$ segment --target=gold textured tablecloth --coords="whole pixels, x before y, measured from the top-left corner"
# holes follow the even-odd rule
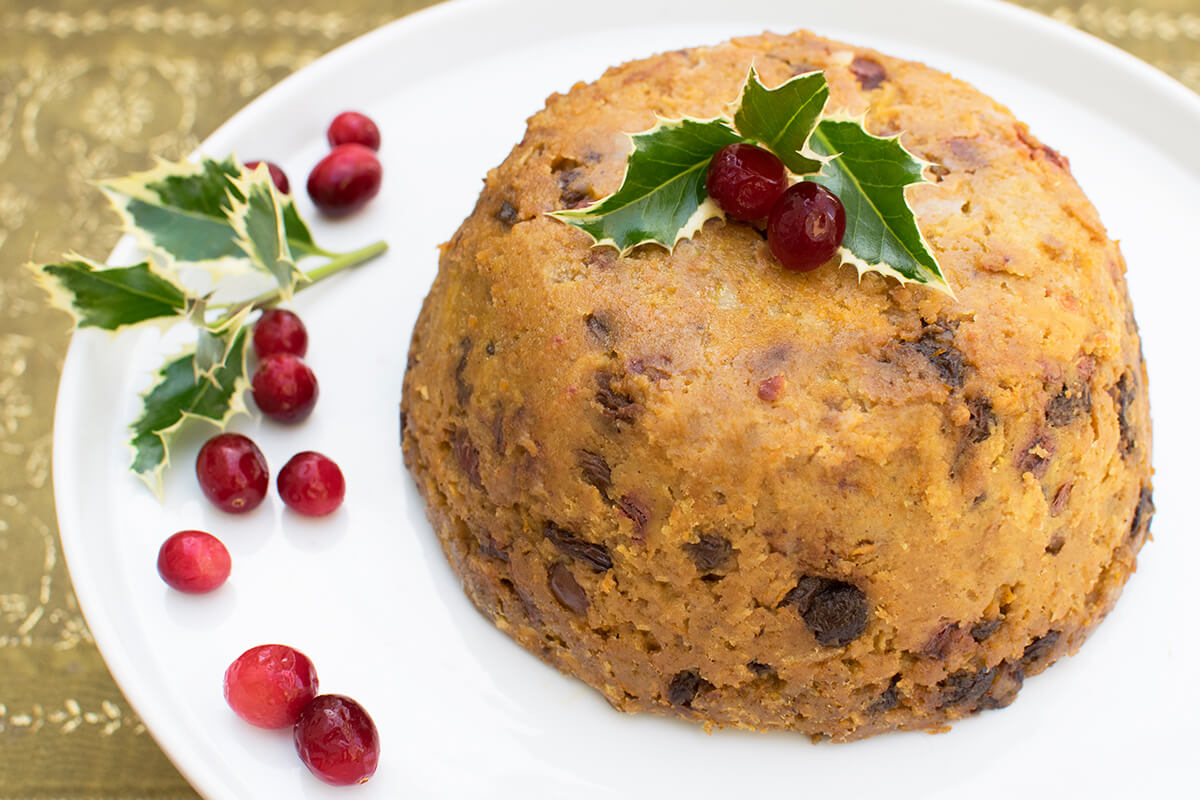
[[[290,3],[232,0],[172,4],[113,0],[0,1],[0,798],[191,798],[196,796],[158,749],[109,676],[77,605],[59,549],[50,477],[52,420],[57,380],[68,341],[66,316],[48,309],[20,266],[26,261],[49,262],[70,249],[103,260],[119,236],[116,219],[89,181],[148,167],[153,157],[181,158],[231,114],[282,78],[341,43],[433,1],[395,0],[386,9],[368,0],[298,0]],[[1111,41],[1200,91],[1200,0],[1020,0],[1023,4]]]

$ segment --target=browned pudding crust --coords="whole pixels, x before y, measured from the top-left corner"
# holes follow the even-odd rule
[[[1144,541],[1152,512],[1146,377],[1120,255],[1058,152],[1036,140],[1007,110],[964,83],[921,65],[801,33],[748,38],[625,64],[548,101],[504,163],[490,173],[474,212],[448,243],[415,330],[403,389],[403,452],[450,562],[476,606],[522,646],[601,691],[618,709],[657,711],[713,723],[852,739],[896,728],[927,728],[1012,701],[1025,679],[1076,648],[1112,607]],[[662,117],[715,117],[735,98],[752,61],[769,87],[801,71],[825,69],[835,108],[861,115],[876,135],[900,133],[907,149],[932,163],[930,184],[909,190],[919,221],[958,298],[830,265],[808,275],[783,272],[752,225],[714,221],[671,253],[650,245],[620,258],[544,212],[585,204],[618,188],[631,133]]]

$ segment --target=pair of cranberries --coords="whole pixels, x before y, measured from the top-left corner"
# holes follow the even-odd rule
[[[267,494],[269,483],[269,470],[263,453],[252,440],[242,434],[222,433],[208,440],[201,448],[196,461],[196,477],[205,496],[221,510],[231,513],[245,513],[259,506]],[[293,456],[280,471],[276,481],[279,494],[286,505],[304,516],[325,516],[340,507],[345,495],[344,476],[336,463],[323,454],[313,451],[304,451]]]
[[[272,308],[264,311],[253,330],[253,345],[260,362],[252,378],[252,389],[256,405],[268,417],[278,422],[295,423],[307,418],[315,406],[319,392],[319,386],[314,373],[302,358],[307,353],[308,337],[306,328],[295,313],[282,309]]]
[[[346,111],[334,118],[327,131],[327,138],[332,150],[312,169],[307,182],[307,190],[311,199],[322,213],[331,217],[343,216],[359,209],[379,193],[382,177],[382,166],[376,155],[381,145],[381,137],[378,127],[370,118],[358,112]]]
[[[382,167],[375,153],[380,149],[381,137],[377,125],[367,116],[355,111],[347,111],[336,116],[327,130],[327,139],[332,149],[310,172],[306,186],[309,196],[320,211],[327,216],[334,217],[344,216],[362,207],[378,193],[382,178]],[[266,162],[273,183],[282,194],[290,194],[290,182],[285,172],[277,164]],[[253,170],[263,161],[250,161],[245,163],[246,168]]]
[[[785,167],[778,157],[764,149],[747,143],[735,143],[721,148],[710,161],[706,183],[708,194],[729,217],[750,223],[767,217],[767,241],[772,253],[787,270],[810,271],[830,260],[839,248],[845,234],[846,220],[844,207],[837,196],[819,184],[803,181],[789,187]]]
[[[347,696],[335,694],[318,695],[318,677],[311,660],[300,651],[286,645],[268,644],[249,649],[230,664],[224,675],[224,696],[231,709],[247,723],[267,729],[293,728],[293,741],[303,763],[320,779],[335,786],[366,782],[376,771],[380,748],[378,732],[372,718],[360,704]]]

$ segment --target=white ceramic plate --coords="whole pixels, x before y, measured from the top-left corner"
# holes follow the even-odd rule
[[[284,82],[238,114],[203,144],[204,154],[273,158],[285,167],[297,188],[325,149],[323,130],[335,112],[354,107],[372,115],[383,129],[384,190],[366,211],[342,223],[323,223],[300,191],[298,202],[326,247],[350,249],[383,236],[392,244],[388,256],[301,295],[296,304],[311,333],[310,360],[323,389],[315,416],[297,429],[239,420],[276,469],[297,450],[318,449],[340,461],[349,483],[348,502],[333,518],[312,523],[283,510],[276,496],[246,518],[223,515],[202,500],[190,467],[203,432],[182,441],[160,505],[126,469],[125,428],[168,344],[156,335],[77,335],[64,368],[55,426],[54,475],[62,537],[78,597],[111,671],[164,750],[199,791],[212,798],[555,797],[860,796],[914,797],[1171,796],[1195,754],[1200,655],[1191,592],[1200,550],[1191,504],[1197,451],[1194,334],[1188,330],[1200,293],[1200,98],[1140,62],[1098,41],[1010,6],[990,2],[729,0],[564,2],[560,0],[464,0],[403,19],[339,50]],[[1070,156],[1074,172],[1124,249],[1150,367],[1157,450],[1155,535],[1119,605],[1079,654],[1030,681],[1013,707],[959,723],[948,735],[899,734],[850,745],[811,746],[803,737],[704,730],[671,720],[615,713],[596,693],[548,668],[497,632],[472,609],[444,561],[398,450],[397,409],[410,330],[436,267],[436,248],[471,210],[484,172],[502,160],[544,98],[625,59],[767,30],[803,28],[951,70],[1011,107],[1043,139]],[[325,690],[351,694],[371,711],[382,733],[382,765],[370,784],[349,790],[327,788],[305,772],[286,733],[260,731],[238,721],[221,699],[225,666],[249,645],[286,642],[311,655]],[[216,532],[233,552],[234,576],[214,595],[189,598],[165,588],[154,567],[160,541],[176,530],[195,527]],[[125,244],[114,258],[136,256]]]

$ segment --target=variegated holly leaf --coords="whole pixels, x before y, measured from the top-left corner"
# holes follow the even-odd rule
[[[170,464],[169,445],[173,436],[186,419],[204,419],[223,428],[232,415],[246,410],[242,396],[246,383],[245,344],[248,333],[246,327],[240,327],[223,362],[215,371],[211,380],[198,376],[195,367],[195,352],[187,352],[166,364],[157,374],[155,384],[143,397],[143,411],[131,426],[133,457],[131,469],[161,497],[163,470]]]
[[[260,163],[255,171],[230,180],[229,205],[226,212],[231,226],[236,235],[235,243],[245,254],[253,266],[274,276],[279,285],[284,299],[290,300],[296,284],[306,279],[296,264],[289,245],[284,214],[281,202],[265,164]]]
[[[206,322],[204,302],[202,301],[194,307],[193,322],[197,330],[197,341],[195,350],[194,369],[198,381],[202,377],[217,385],[216,372],[224,366],[233,348],[234,342],[254,307],[252,303],[246,302],[235,307],[214,322]]]
[[[222,428],[232,415],[245,409],[247,319],[251,312],[288,299],[296,288],[304,288],[375,257],[388,249],[382,241],[345,253],[333,253],[317,246],[290,197],[277,192],[265,164],[251,173],[231,159],[159,164],[156,169],[99,184],[121,215],[127,229],[151,258],[134,266],[108,267],[71,254],[58,264],[31,266],[54,304],[73,315],[77,327],[94,327],[112,331],[152,321],[185,322],[196,328],[196,345],[164,365],[156,374],[153,387],[142,397],[142,410],[131,427],[132,470],[160,494],[162,472],[168,464],[170,438],[189,419],[205,419]],[[253,297],[210,303],[211,298],[230,286],[222,280],[254,270],[271,273],[280,287]],[[191,276],[178,268],[194,266],[217,268],[214,291],[203,296],[187,287]],[[304,275],[295,260],[313,254],[329,259]]]
[[[926,164],[907,151],[899,141],[899,137],[881,138],[867,132],[860,121],[826,119],[821,121],[811,139],[814,150],[829,158],[821,174],[805,178],[824,186],[838,196],[845,208],[847,224],[841,251],[844,260],[854,265],[860,274],[872,271],[895,278],[903,283],[917,283],[954,296],[916,221],[915,215],[905,196],[905,186],[926,182],[922,172]]]
[[[742,140],[725,119],[703,120],[683,119],[678,121],[660,120],[653,129],[631,136],[634,147],[628,158],[624,181],[616,192],[585,208],[554,212],[550,215],[588,233],[598,245],[613,245],[623,254],[644,243],[656,243],[670,249],[681,239],[691,236],[710,218],[723,216],[721,212],[708,197],[705,185],[708,163],[719,148]]]
[[[60,263],[41,266],[30,265],[37,275],[38,281],[48,293],[53,305],[72,314],[78,328],[91,327],[112,331],[148,320],[163,319],[178,319],[186,315],[190,300],[184,288],[146,262],[126,267],[108,267],[75,255]]]
[[[811,72],[794,77],[774,89],[767,89],[759,80],[755,69],[751,66],[734,119],[735,128],[743,136],[758,143],[778,156],[793,174],[803,175],[819,171],[824,161],[810,150],[808,141],[820,118],[829,97],[828,84],[822,72]]]
[[[231,190],[232,179],[242,177],[243,170],[232,157],[219,161],[206,158],[198,164],[190,162],[163,162],[151,170],[120,178],[101,181],[99,185],[112,202],[124,222],[125,230],[135,236],[142,247],[174,261],[209,265],[230,258],[240,258],[243,254],[229,219],[230,197],[246,202],[236,189]],[[310,231],[296,211],[290,197],[279,198],[289,248],[298,257],[313,254],[332,255],[315,244]]]

